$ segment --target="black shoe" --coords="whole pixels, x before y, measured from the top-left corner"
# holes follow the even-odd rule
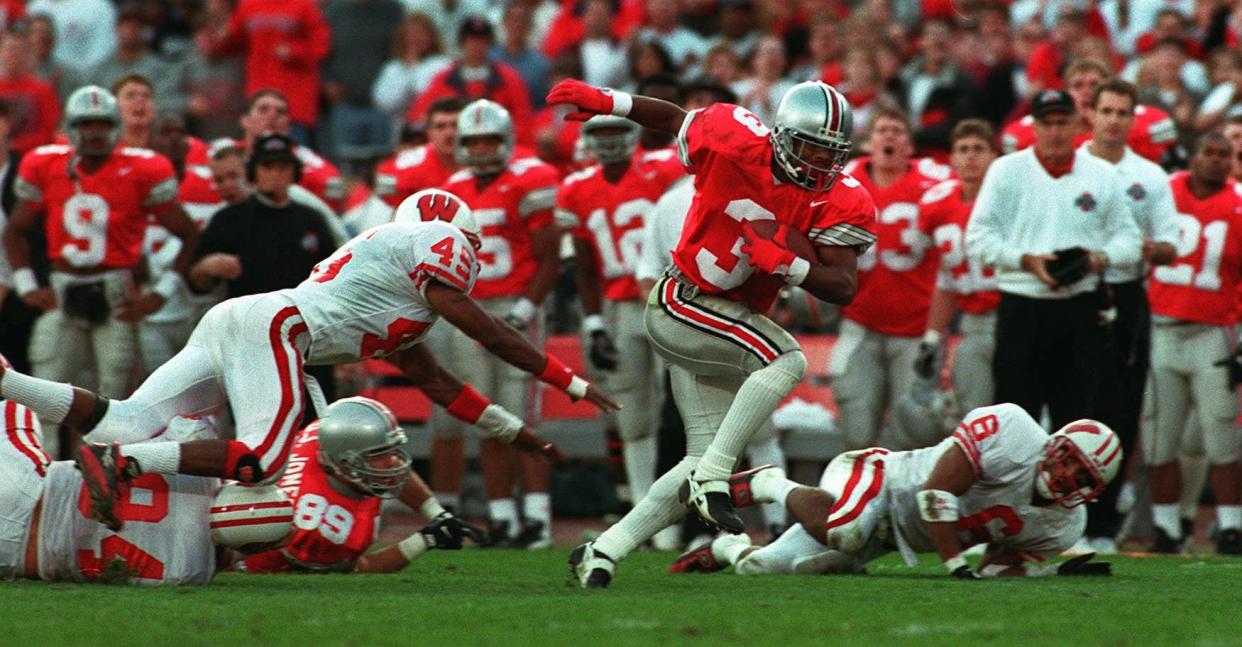
[[[1235,528],[1231,528],[1220,531],[1217,541],[1217,553],[1223,555],[1242,555],[1242,531]]]
[[[697,481],[690,477],[684,482],[679,490],[679,500],[693,511],[709,526],[715,529],[732,534],[742,534],[745,530],[744,524],[734,509],[727,481]]]
[[[1149,552],[1161,554],[1179,554],[1181,551],[1182,540],[1172,538],[1163,528],[1155,527],[1156,538]]]
[[[512,539],[510,543],[511,547],[532,550],[539,550],[552,547],[551,537],[546,535],[546,525],[540,521],[528,521],[518,536]]]
[[[607,588],[611,581],[612,573],[615,569],[615,562],[605,554],[594,550],[592,541],[576,547],[571,553],[568,562],[573,576],[582,588],[591,589],[598,589]]]
[[[489,524],[487,535],[487,539],[484,543],[480,544],[481,547],[490,548],[509,548],[513,546],[513,539],[510,539],[510,523],[507,521],[494,521]]]

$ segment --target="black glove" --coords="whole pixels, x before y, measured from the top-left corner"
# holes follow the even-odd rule
[[[913,365],[915,374],[926,380],[935,379],[937,371],[940,347],[938,344],[931,344],[923,340],[918,346],[916,358]]]
[[[468,538],[476,544],[482,543],[486,535],[478,529],[464,523],[450,513],[446,512],[440,515],[430,524],[419,530],[427,543],[429,548],[455,550],[462,549],[464,538]]]
[[[618,364],[618,352],[612,340],[606,331],[598,330],[590,333],[588,358],[594,368],[604,371],[615,371]]]
[[[972,570],[969,565],[963,564],[951,572],[951,576],[956,579],[965,580],[981,580],[983,578]]]
[[[1088,553],[1063,562],[1057,568],[1056,575],[1061,576],[1111,576],[1111,562],[1091,562],[1096,553]]]
[[[1227,367],[1229,372],[1229,390],[1234,392],[1242,383],[1242,345],[1231,355],[1217,361],[1212,366]]]
[[[1077,282],[1086,276],[1090,270],[1090,256],[1087,250],[1079,247],[1058,250],[1054,252],[1056,258],[1046,263],[1045,268],[1050,277],[1056,282],[1057,287],[1063,287]]]

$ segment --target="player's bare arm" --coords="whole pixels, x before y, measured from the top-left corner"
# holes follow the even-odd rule
[[[956,577],[967,579],[978,578],[961,557],[962,547],[956,531],[956,522],[958,518],[958,506],[957,497],[965,493],[977,480],[977,476],[964,451],[954,444],[941,456],[922,490],[917,495],[922,519],[927,525],[929,536],[947,570]]]
[[[1176,248],[1171,243],[1155,241],[1150,238],[1144,238],[1142,245],[1142,257],[1144,261],[1153,265],[1166,265],[1172,263],[1178,256]]]
[[[50,288],[39,288],[30,266],[29,236],[39,224],[41,213],[35,204],[26,200],[20,200],[8,218],[8,222],[3,233],[3,243],[5,252],[14,271],[14,289],[27,305],[44,310],[50,310],[56,306],[55,296]]]
[[[191,267],[186,278],[191,288],[198,292],[205,292],[209,290],[222,280],[234,280],[241,276],[243,270],[239,255],[224,253],[214,253],[203,257]]]
[[[857,278],[856,274],[858,253],[853,247],[831,246],[816,246],[817,263],[812,265],[800,286],[820,300],[840,305],[846,305],[851,302],[857,290]]]
[[[598,271],[598,261],[596,257],[594,248],[590,242],[586,240],[575,238],[573,242],[575,253],[575,280],[578,291],[584,318],[602,313],[602,289],[600,283]]]
[[[484,348],[512,365],[541,378],[550,368],[563,367],[559,360],[543,354],[533,346],[515,329],[502,323],[481,309],[469,296],[457,289],[434,280],[427,285],[425,295],[428,302],[444,319],[481,344]],[[587,400],[603,411],[616,411],[621,407],[594,385],[571,374],[572,378],[586,384],[585,389],[577,398]]]
[[[687,112],[677,105],[663,100],[596,87],[574,79],[566,79],[554,86],[546,97],[549,105],[564,104],[576,106],[578,111],[567,115],[566,119],[572,121],[584,121],[597,114],[609,114],[626,117],[646,128],[673,134],[679,132]]]
[[[527,287],[524,296],[532,303],[537,305],[542,303],[555,284],[560,265],[559,249],[561,234],[561,228],[554,223],[550,223],[532,232],[531,237],[531,252],[537,264],[535,273]]]

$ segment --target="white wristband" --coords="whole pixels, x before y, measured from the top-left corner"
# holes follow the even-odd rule
[[[12,278],[13,287],[18,296],[23,296],[39,288],[36,277],[32,269],[28,267],[23,267],[13,271]]]
[[[425,538],[421,534],[416,532],[397,544],[397,548],[407,560],[412,562],[428,550],[429,548]]]
[[[420,512],[426,519],[433,520],[447,512],[434,496],[424,501],[420,507]]]
[[[800,285],[807,277],[811,268],[811,264],[806,260],[797,256],[790,264],[788,273],[786,276],[786,283],[795,286]]]
[[[498,404],[493,403],[488,405],[474,425],[487,436],[501,440],[507,443],[512,441],[523,427],[523,421],[519,418]]]
[[[181,288],[183,284],[183,280],[180,274],[174,271],[170,270],[165,272],[153,286],[152,291],[163,296],[166,300],[170,300]]]
[[[952,573],[962,566],[966,566],[967,564],[966,560],[959,554],[944,561],[943,563],[946,569],[950,573]]]
[[[586,394],[590,383],[586,380],[576,375],[571,378],[570,384],[565,388],[565,393],[575,400],[583,398]]]
[[[630,94],[622,91],[614,90],[608,90],[613,99],[614,104],[611,115],[624,117],[628,115],[632,109],[633,105],[633,99]]]
[[[602,315],[598,314],[595,314],[584,317],[583,322],[583,331],[589,334],[605,330],[605,321]]]

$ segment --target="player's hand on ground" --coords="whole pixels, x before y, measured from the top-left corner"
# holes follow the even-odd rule
[[[1242,383],[1242,347],[1239,350],[1232,354],[1213,363],[1213,366],[1222,367],[1226,367],[1229,372],[1229,390],[1234,392]]]
[[[203,266],[206,273],[214,278],[226,280],[234,280],[240,277],[243,270],[240,257],[234,254],[220,253],[213,253],[198,261]]]
[[[595,384],[589,384],[586,393],[582,399],[588,401],[602,411],[607,412],[620,410],[621,406],[614,401]]]
[[[1048,262],[1056,259],[1056,256],[1052,254],[1024,254],[1021,259],[1021,265],[1022,269],[1033,274],[1042,282],[1050,287],[1057,287],[1057,283],[1048,272],[1047,267]]]
[[[117,311],[116,318],[124,322],[136,323],[160,309],[166,301],[163,296],[155,292],[149,292],[129,298],[123,302]]]
[[[527,452],[540,454],[550,462],[554,463],[561,463],[567,458],[559,447],[550,441],[533,432],[528,427],[523,427],[514,438],[512,444],[519,449]]]
[[[575,79],[565,79],[556,84],[549,92],[546,98],[547,104],[552,105],[563,104],[575,106],[578,110],[565,116],[566,121],[584,121],[598,114],[611,114],[614,107],[614,101],[610,90],[599,88]]]
[[[963,564],[951,572],[951,577],[961,580],[979,580],[983,579],[980,575],[974,572],[969,565]]]
[[[599,370],[608,372],[615,371],[618,365],[618,351],[613,341],[606,331],[598,330],[591,333],[589,337],[589,345],[588,358],[593,367]]]
[[[741,251],[749,256],[751,264],[762,272],[782,277],[786,277],[792,264],[797,257],[794,252],[771,239],[760,237],[748,223],[743,226],[742,232],[744,240]]]
[[[57,305],[57,301],[54,292],[48,288],[41,288],[29,292],[21,298],[28,306],[44,311],[53,310]]]
[[[1111,563],[1107,562],[1091,561],[1096,555],[1095,553],[1088,553],[1073,558],[1058,565],[1056,572],[1057,576],[1111,576]]]
[[[430,548],[456,550],[463,548],[465,538],[476,544],[482,544],[486,539],[486,534],[481,530],[464,522],[447,511],[435,518],[433,522],[419,531],[427,542]]]

